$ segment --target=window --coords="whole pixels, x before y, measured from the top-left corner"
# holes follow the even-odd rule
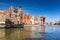
[[[14,16],[17,17],[17,15]]]
[[[20,16],[20,15],[19,14],[19,16]]]

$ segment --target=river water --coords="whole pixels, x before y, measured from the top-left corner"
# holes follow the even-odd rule
[[[31,26],[27,26],[23,28],[0,28],[0,40],[60,40],[60,26],[45,26],[43,28],[41,28],[42,26],[33,26],[31,27]],[[43,30],[42,30],[43,29]]]

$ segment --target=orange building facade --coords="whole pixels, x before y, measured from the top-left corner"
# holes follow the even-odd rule
[[[7,10],[3,10],[5,15],[5,19],[9,19],[15,24],[21,24],[19,23],[28,24],[32,24],[31,18],[33,17],[29,14],[24,14],[24,12],[22,10],[21,5],[19,8],[15,8],[12,6]],[[34,24],[45,23],[45,17],[43,16],[41,16],[39,20],[37,17],[34,17]]]

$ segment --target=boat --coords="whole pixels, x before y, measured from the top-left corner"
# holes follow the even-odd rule
[[[23,28],[24,26],[24,24],[23,23],[17,24],[15,24],[8,19],[6,19],[5,24],[5,28]]]

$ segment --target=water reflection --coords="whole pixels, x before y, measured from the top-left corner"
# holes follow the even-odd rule
[[[0,40],[5,40],[5,29],[0,29]]]
[[[39,26],[41,27],[35,26],[30,27],[32,26],[27,26],[23,28],[6,28],[0,29],[0,40],[35,40],[44,39],[44,35],[45,37],[44,32],[45,31],[43,27]],[[41,30],[42,27],[43,30]],[[34,29],[33,30],[33,28],[34,28]],[[42,32],[42,33],[41,34],[41,32]]]

